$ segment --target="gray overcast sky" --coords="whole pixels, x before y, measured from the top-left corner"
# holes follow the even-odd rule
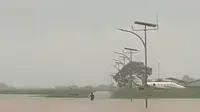
[[[148,45],[149,65],[154,69],[152,77],[157,77],[156,70],[158,60],[161,64],[161,77],[173,76],[180,78],[183,74],[188,74],[196,78],[200,78],[199,60],[200,54],[199,48],[200,35],[198,29],[200,25],[199,0],[113,0],[0,0],[0,82],[21,87],[44,87],[56,85],[69,85],[73,82],[78,85],[103,84],[109,83],[109,73],[117,71],[109,65],[113,63],[112,59],[117,57],[113,51],[120,51],[125,47],[139,48],[141,53],[135,54],[134,59],[143,61],[143,47],[140,41],[134,36],[116,30],[116,28],[125,28],[130,29],[131,24],[136,20],[156,23],[156,11],[159,15],[159,21],[160,27],[159,31],[148,32]]]

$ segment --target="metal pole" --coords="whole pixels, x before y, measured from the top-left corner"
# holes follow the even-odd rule
[[[134,30],[132,31],[122,29],[118,29],[118,30],[130,33],[136,36],[140,39],[144,46],[145,50],[145,73],[143,77],[143,84],[146,92],[146,94],[148,89],[147,86],[148,86],[147,83],[147,77],[148,79],[147,72],[147,33],[146,35],[147,31],[148,30],[158,30],[158,25],[149,23],[142,22],[136,21],[135,24],[142,25],[143,25],[146,27],[144,29],[141,29],[137,30],[131,29]],[[133,32],[133,31],[144,31],[145,33],[145,40],[142,39],[137,33]],[[146,104],[146,108],[148,108],[148,97],[147,99],[148,95],[147,93],[146,95],[146,99],[145,97]],[[157,27],[157,29],[147,29],[146,26],[147,28],[147,26],[152,27]]]
[[[160,79],[160,63],[158,61],[158,79]]]
[[[125,65],[126,61],[126,57],[124,56],[119,56],[122,58],[123,62],[122,61],[123,65]]]
[[[132,101],[132,76],[131,74],[131,79],[130,84],[131,82],[130,86],[131,84],[131,103]]]
[[[126,57],[123,57],[124,64],[125,66],[126,61]]]
[[[145,77],[144,82],[146,94],[145,102],[146,106],[144,107],[148,108],[148,101],[147,88],[147,41],[146,28],[146,24],[145,27],[145,75],[144,79]]]
[[[133,85],[132,74],[130,74],[130,81],[129,79],[130,87],[130,91],[131,95],[130,93],[131,101],[132,103],[132,85],[133,87],[132,83]],[[132,62],[132,53],[135,53],[132,51],[139,51],[137,49],[125,48],[123,48],[130,51],[130,62]]]
[[[117,68],[121,68],[120,67],[119,63],[115,63],[117,64]]]
[[[130,49],[130,58],[132,62],[132,53],[133,53]]]
[[[130,79],[131,77],[131,103],[132,101],[132,73]],[[132,50],[130,50],[130,57],[132,63]]]
[[[112,86],[113,82],[112,80],[113,78],[112,74],[110,75],[111,77],[110,82],[110,86]]]
[[[145,28],[145,82],[144,80],[145,86],[147,86],[147,40],[146,29],[146,25]]]

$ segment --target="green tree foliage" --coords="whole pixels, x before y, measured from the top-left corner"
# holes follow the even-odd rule
[[[113,78],[117,83],[119,87],[124,87],[130,85],[130,80],[134,80],[134,77],[131,77],[134,75],[140,78],[140,80],[145,73],[145,66],[143,62],[139,62],[133,61],[134,62],[129,62],[129,63],[123,66],[123,67],[119,72],[114,75],[113,74]],[[151,75],[152,73],[152,68],[148,67],[147,68],[147,75]]]

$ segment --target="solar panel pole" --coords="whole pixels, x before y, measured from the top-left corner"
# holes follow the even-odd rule
[[[147,72],[147,31],[150,30],[158,30],[158,29],[158,25],[157,24],[153,24],[144,22],[135,21],[135,24],[139,25],[143,25],[144,27],[144,29],[134,29],[132,26],[132,31],[123,29],[117,29],[124,32],[130,33],[138,37],[141,41],[144,47],[145,51],[145,73],[143,77],[145,79],[142,81],[145,88],[147,88],[148,84],[147,86],[147,77],[148,79]],[[145,39],[143,40],[141,36],[134,32],[135,31],[144,31],[144,35]],[[145,101],[145,105],[146,103],[145,107],[148,108],[148,97],[146,94]],[[157,27],[157,28],[153,29],[147,29],[147,25],[149,27]]]

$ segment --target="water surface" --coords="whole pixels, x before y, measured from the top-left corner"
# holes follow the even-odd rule
[[[149,108],[147,109],[144,108],[144,100],[142,99],[133,99],[133,102],[130,102],[130,100],[124,99],[112,99],[98,98],[94,101],[93,102],[86,98],[75,98],[77,99],[69,98],[47,98],[31,97],[28,95],[0,95],[0,108],[2,112],[182,112],[199,111],[200,109],[200,100],[196,99],[153,99],[149,100]]]

